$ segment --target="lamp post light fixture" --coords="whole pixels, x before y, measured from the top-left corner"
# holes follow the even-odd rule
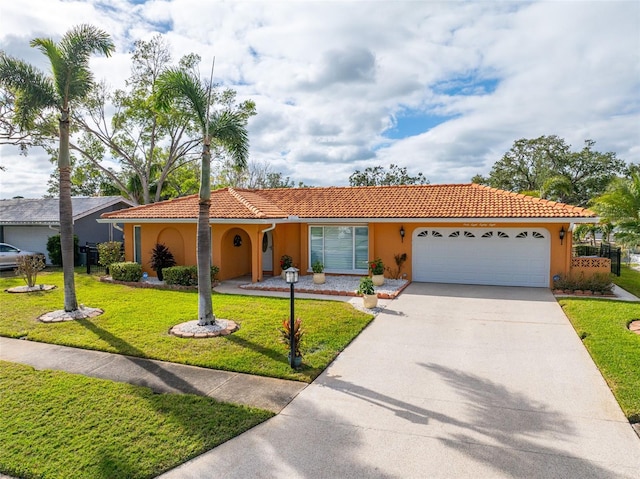
[[[403,224],[400,229],[401,242],[405,241],[404,240],[405,234],[405,230],[403,226]]]
[[[294,284],[298,282],[299,278],[299,270],[293,267],[290,267],[284,270],[286,283],[290,284],[290,317],[289,332],[290,350],[289,359],[291,368],[294,368],[295,352],[296,347],[295,342],[295,336],[294,331],[295,327],[294,312]]]
[[[560,231],[559,233],[559,237],[561,242],[561,246],[563,243],[563,241],[565,237],[566,232],[564,228],[564,226],[562,226]]]

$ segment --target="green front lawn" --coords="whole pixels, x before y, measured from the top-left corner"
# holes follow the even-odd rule
[[[39,323],[37,317],[46,312],[63,308],[62,274],[57,271],[38,275],[38,284],[54,284],[59,287],[53,291],[24,294],[0,293],[0,335],[17,338],[22,337],[30,340],[104,351],[213,368],[310,382],[349,344],[371,320],[373,316],[365,314],[342,302],[295,299],[295,315],[302,318],[305,331],[302,348],[304,358],[302,371],[293,372],[287,362],[288,348],[279,341],[282,320],[289,317],[289,299],[213,294],[214,311],[219,318],[234,320],[241,328],[230,336],[206,339],[182,339],[167,334],[174,325],[197,318],[197,293],[193,291],[172,291],[136,288],[99,282],[94,276],[76,275],[76,286],[78,301],[88,306],[102,308],[106,313],[93,319],[50,324]],[[25,284],[20,278],[0,278],[0,290]]]
[[[619,277],[612,275],[613,281],[614,283],[635,296],[640,297],[640,271],[636,270],[622,264],[621,271],[621,276]]]
[[[83,479],[152,478],[238,435],[272,416],[271,412],[218,402],[211,398],[188,395],[155,394],[147,388],[55,371],[37,371],[30,367],[0,361],[0,445],[0,472],[22,478],[74,478]]]
[[[562,298],[559,302],[590,354],[612,391],[625,414],[633,422],[640,422],[640,336],[628,330],[627,326],[633,319],[640,319],[640,303],[598,299]]]

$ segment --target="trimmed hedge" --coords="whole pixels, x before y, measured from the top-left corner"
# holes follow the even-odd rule
[[[119,281],[135,282],[139,282],[142,277],[142,266],[135,262],[121,262],[119,263],[112,263],[110,266],[110,272],[113,279]]]
[[[198,282],[197,266],[175,266],[162,269],[165,283],[169,285],[196,286]],[[213,284],[216,280],[216,277],[219,271],[218,267],[214,265],[211,268],[211,280]]]
[[[122,253],[122,242],[113,241],[111,242],[106,242],[97,244],[99,264],[108,268],[111,264],[124,261]]]
[[[604,294],[611,294],[613,290],[612,274],[604,273],[596,273],[588,277],[581,273],[578,277],[570,275],[566,276],[561,276],[553,282],[554,289],[566,291],[575,291],[577,290],[598,292]]]

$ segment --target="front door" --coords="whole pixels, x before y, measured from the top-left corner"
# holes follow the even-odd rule
[[[263,233],[262,244],[262,268],[263,272],[268,272],[273,273],[273,242],[272,231],[268,231]]]

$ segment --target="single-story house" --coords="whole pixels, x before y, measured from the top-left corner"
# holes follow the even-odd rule
[[[46,262],[50,265],[50,260],[46,246],[49,237],[59,234],[59,199],[55,198],[33,199],[0,199],[0,242],[9,243],[23,250],[41,252],[46,255]],[[74,234],[78,236],[79,245],[112,241],[123,241],[123,231],[113,224],[99,224],[96,220],[104,213],[110,212],[133,206],[131,202],[120,196],[106,196],[102,197],[72,197],[72,204],[74,227]]]
[[[386,266],[395,267],[394,255],[408,255],[401,273],[410,281],[474,284],[550,287],[554,275],[570,273],[571,264],[572,228],[577,223],[598,221],[591,210],[473,184],[366,187],[339,187],[293,188],[254,190],[227,188],[214,191],[211,196],[210,219],[212,234],[212,262],[220,268],[220,280],[250,275],[254,283],[281,272],[280,260],[283,255],[290,255],[302,274],[310,274],[313,261],[322,260],[327,274],[367,275],[369,260],[380,257]],[[145,272],[154,275],[149,265],[151,251],[156,243],[164,243],[174,255],[178,264],[195,266],[198,195],[180,198],[103,214],[100,222],[122,224],[125,234],[125,255],[127,260],[141,263]]]

